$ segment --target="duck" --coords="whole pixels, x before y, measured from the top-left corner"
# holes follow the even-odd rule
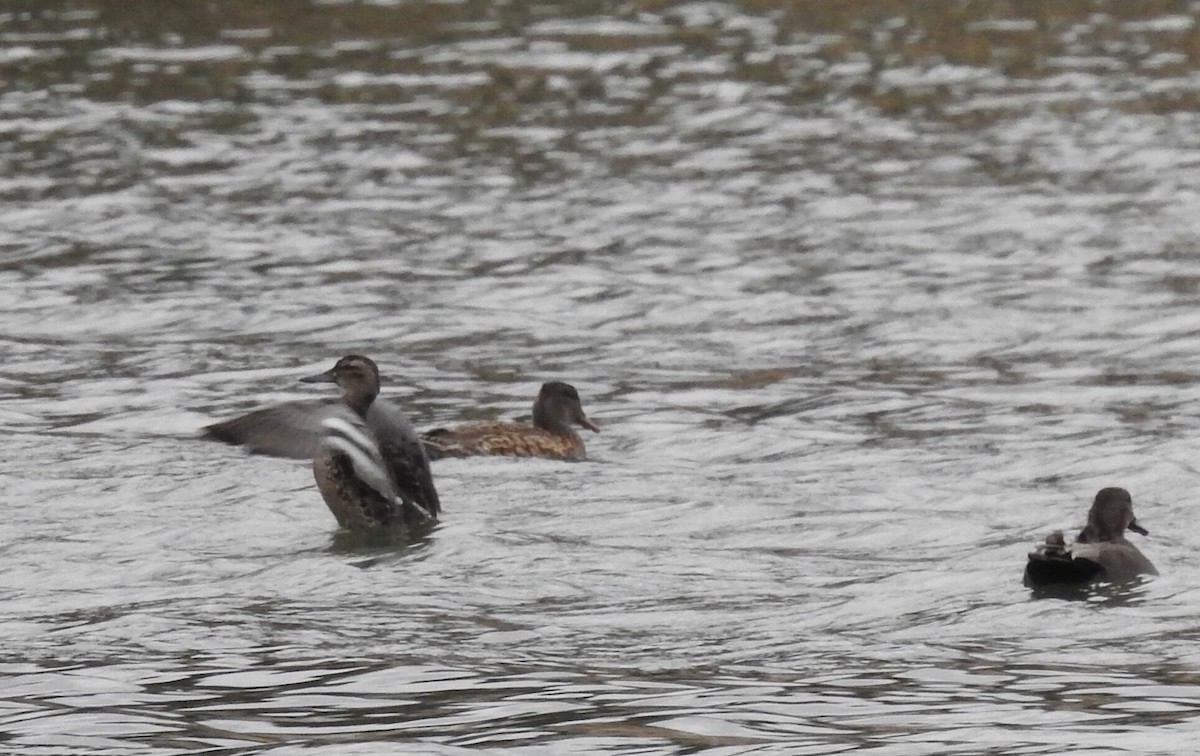
[[[1024,576],[1024,585],[1031,587],[1056,584],[1085,584],[1095,582],[1127,582],[1141,575],[1157,575],[1158,571],[1147,557],[1124,537],[1127,530],[1146,536],[1150,532],[1138,523],[1132,509],[1132,497],[1125,488],[1107,487],[1097,493],[1088,514],[1087,523],[1071,545],[1067,546],[1061,530],[1053,532],[1029,554]]]
[[[368,357],[352,353],[339,359],[328,371],[299,379],[306,383],[334,383],[343,390],[340,399],[303,400],[283,403],[203,427],[201,437],[247,448],[248,452],[288,458],[311,459],[315,481],[324,501],[340,527],[353,531],[373,531],[401,527],[411,528],[435,523],[442,509],[428,460],[416,431],[396,405],[379,397],[380,375],[376,363]]]
[[[492,455],[542,458],[579,461],[587,458],[583,438],[571,427],[573,423],[596,433],[600,432],[599,426],[587,417],[583,410],[577,389],[569,384],[555,381],[543,384],[533,405],[532,424],[501,422],[484,422],[432,429],[422,434],[421,441],[430,459]]]

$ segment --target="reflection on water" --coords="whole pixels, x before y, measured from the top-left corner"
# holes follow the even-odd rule
[[[802,753],[1183,753],[1194,749],[1200,691],[1190,511],[1199,380],[1197,9],[1169,2],[948,5],[875,1],[860,3],[243,3],[40,3],[0,11],[0,427],[4,427],[0,724],[6,753],[360,753],[496,751]],[[434,467],[447,516],[429,536],[404,544],[359,543],[335,532],[305,465],[245,456],[189,437],[203,422],[274,401],[317,394],[295,380],[352,349],[377,357],[390,379],[384,390],[422,426],[525,415],[542,380],[569,380],[604,431],[589,442],[588,463],[447,459]],[[1066,599],[1040,597],[1020,586],[1025,553],[1050,530],[1076,528],[1102,485],[1127,486],[1152,536],[1141,543],[1163,577]]]

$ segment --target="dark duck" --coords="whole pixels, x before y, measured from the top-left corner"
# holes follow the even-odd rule
[[[434,523],[441,510],[426,454],[414,429],[394,403],[378,397],[380,382],[378,367],[371,359],[360,355],[347,355],[328,371],[299,380],[310,383],[333,382],[343,390],[341,399],[287,402],[205,427],[203,437],[243,446],[252,453],[312,460],[315,480],[324,500],[341,527],[359,532],[406,526],[411,527]]]
[[[577,389],[567,383],[549,382],[542,386],[533,406],[532,424],[501,422],[483,422],[433,429],[423,434],[421,438],[430,459],[491,455],[577,460],[586,459],[584,441],[571,425],[577,425],[597,433],[601,429],[584,414]]]
[[[1087,523],[1071,546],[1066,545],[1061,531],[1055,531],[1029,555],[1024,575],[1024,585],[1029,586],[1084,584],[1094,582],[1126,582],[1140,575],[1158,575],[1157,571],[1149,559],[1124,537],[1126,529],[1146,536],[1149,532],[1139,525],[1133,513],[1131,496],[1124,488],[1110,487],[1098,491],[1088,515]]]

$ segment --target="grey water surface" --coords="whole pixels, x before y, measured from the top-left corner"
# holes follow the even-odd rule
[[[0,4],[0,752],[7,754],[391,754],[395,753],[1044,754],[1195,753],[1200,738],[1200,544],[1195,511],[1200,468],[1200,5],[1184,2],[935,3],[867,2],[167,2],[101,1]],[[590,461],[445,460],[433,468],[446,513],[434,532],[411,543],[363,544],[338,533],[303,463],[254,457],[194,438],[202,424],[272,402],[326,394],[296,381],[350,351],[371,355],[417,427],[525,415],[541,381],[571,381],[603,433],[587,436]],[[1128,487],[1161,578],[1064,597],[1037,597],[1020,585],[1025,554],[1051,529],[1078,529],[1097,488]]]

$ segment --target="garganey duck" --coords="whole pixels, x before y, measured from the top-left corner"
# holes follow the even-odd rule
[[[342,528],[367,531],[403,525],[412,526],[435,522],[440,512],[440,501],[434,486],[427,457],[412,426],[393,402],[378,398],[379,374],[376,364],[365,356],[349,355],[339,360],[331,370],[299,380],[310,383],[333,382],[343,389],[341,400],[318,400],[287,402],[205,427],[202,432],[204,437],[246,447],[250,452],[290,458],[312,459],[315,481],[328,507]]]
[[[1124,488],[1110,487],[1099,491],[1089,512],[1087,523],[1072,545],[1066,546],[1061,530],[1054,532],[1030,554],[1024,575],[1024,585],[1032,587],[1056,584],[1081,584],[1099,581],[1112,582],[1125,582],[1139,575],[1158,575],[1156,568],[1124,535],[1126,529],[1146,536],[1149,532],[1138,524],[1133,513],[1131,495]]]

